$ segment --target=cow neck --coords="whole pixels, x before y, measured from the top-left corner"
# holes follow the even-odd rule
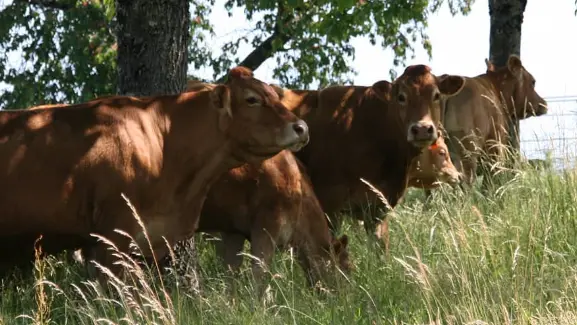
[[[291,90],[286,92],[283,96],[282,103],[297,116],[303,119],[308,118],[311,114],[315,114],[318,110],[318,95],[319,91],[313,90]]]
[[[382,140],[381,163],[380,179],[378,183],[384,183],[388,185],[383,189],[390,203],[394,206],[406,188],[408,182],[410,166],[413,160],[420,154],[421,150],[408,143],[406,136],[406,132],[403,127],[404,123],[400,119],[395,109],[390,106],[390,103],[380,98],[375,94],[371,92],[365,96],[364,101],[369,105],[385,105],[386,109],[385,114],[385,130],[380,131],[385,135]]]
[[[230,142],[226,137],[225,132],[218,127],[219,116],[217,110],[205,104],[208,100],[208,92],[197,94],[183,101],[165,113],[169,122],[165,136],[163,170],[159,196],[166,195],[170,198],[177,198],[179,202],[184,203],[207,191],[209,185],[213,183],[217,178],[229,168]]]
[[[403,121],[401,121],[395,109],[390,106],[390,102],[382,100],[376,94],[372,93],[364,99],[371,104],[368,105],[383,105],[386,107],[385,116],[386,121],[384,123],[386,130],[381,130],[380,132],[385,135],[382,140],[383,156],[386,164],[399,168],[408,169],[410,166],[411,159],[419,154],[419,150],[406,141],[406,132]]]
[[[184,202],[188,202],[200,195],[205,196],[212,184],[223,174],[230,169],[230,164],[226,162],[229,155],[228,149],[222,149],[217,151],[209,157],[205,164],[193,172],[191,181],[187,182],[187,188],[185,191],[185,195]]]
[[[505,94],[501,95],[501,90],[503,89],[503,85],[505,81],[506,76],[501,73],[495,72],[487,72],[476,77],[487,83],[490,87],[490,89],[493,93],[493,97],[497,99],[499,105],[498,109],[508,117],[514,109],[512,110],[509,106],[508,101],[503,98],[508,95]],[[509,95],[514,95],[513,93]]]

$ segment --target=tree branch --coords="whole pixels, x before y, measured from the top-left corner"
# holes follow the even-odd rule
[[[66,10],[74,9],[75,5],[74,1],[69,1],[47,0],[14,0],[15,3],[20,3],[32,5],[35,5],[43,7],[47,9]]]
[[[281,47],[291,40],[292,36],[284,30],[284,26],[288,26],[292,18],[286,18],[284,7],[279,0],[278,6],[277,21],[273,33],[257,47],[243,60],[239,64],[239,66],[244,66],[254,71],[260,67],[260,65],[274,54],[273,49],[273,44],[276,40],[280,40]],[[217,81],[217,83],[223,83],[227,75],[222,75]]]

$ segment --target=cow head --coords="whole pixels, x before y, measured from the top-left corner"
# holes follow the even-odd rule
[[[334,275],[339,273],[338,272],[335,267],[338,267],[343,273],[348,274],[355,268],[350,261],[348,251],[348,235],[343,235],[340,237],[331,239],[330,246],[323,248],[322,256],[324,257],[320,260],[312,259],[302,264],[303,268],[307,274],[307,281],[309,286],[317,288],[316,284],[320,281],[332,288],[335,279]],[[304,258],[301,262],[304,262]]]
[[[453,185],[460,182],[461,175],[452,162],[450,156],[448,148],[442,136],[439,131],[437,140],[424,151],[422,153],[417,159],[420,170],[417,174],[417,178],[431,179],[435,179],[439,182],[447,183]]]
[[[419,148],[424,148],[435,142],[437,138],[437,126],[440,122],[441,118],[441,100],[442,96],[451,96],[456,94],[463,88],[465,81],[463,77],[455,75],[445,75],[438,77],[432,74],[430,67],[423,65],[413,65],[406,68],[403,74],[388,86],[390,89],[390,104],[393,110],[398,113],[406,128],[407,141]],[[383,88],[383,84],[379,87]]]
[[[547,102],[535,91],[535,79],[532,74],[527,71],[522,64],[521,59],[515,55],[510,55],[506,66],[497,68],[487,59],[485,60],[487,67],[487,74],[495,79],[500,88],[499,90],[503,93],[504,99],[506,104],[509,109],[509,113],[513,118],[520,119],[532,116],[539,116],[547,113]],[[511,109],[511,103],[513,106]]]
[[[348,235],[343,235],[338,238],[334,238],[332,241],[332,249],[336,259],[338,266],[343,272],[348,273],[352,272],[353,266],[350,261],[348,251]]]
[[[230,71],[227,82],[213,88],[211,92],[213,103],[221,110],[219,125],[221,129],[225,130],[231,140],[235,142],[236,154],[240,154],[249,161],[253,158],[262,159],[273,156],[284,149],[288,149],[292,151],[298,151],[309,142],[309,133],[307,124],[292,113],[281,103],[278,94],[267,84],[253,77],[252,71],[243,67],[236,67]]]

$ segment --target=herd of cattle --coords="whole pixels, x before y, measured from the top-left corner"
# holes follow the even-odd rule
[[[121,251],[128,251],[130,239],[114,230],[119,229],[130,235],[139,245],[145,258],[168,256],[169,246],[188,239],[196,232],[218,233],[221,238],[217,252],[234,271],[241,266],[244,240],[251,241],[251,253],[269,263],[277,246],[293,246],[311,285],[333,273],[335,266],[348,273],[352,266],[347,250],[348,236],[336,237],[340,213],[346,206],[361,207],[369,201],[373,204],[382,204],[361,179],[368,181],[381,192],[392,209],[410,186],[430,190],[441,182],[470,184],[475,178],[481,151],[490,159],[499,160],[507,134],[507,120],[546,114],[546,102],[535,92],[535,80],[516,56],[511,56],[506,67],[496,68],[487,60],[487,72],[472,78],[455,75],[434,75],[427,65],[411,65],[393,82],[381,80],[370,86],[331,86],[321,90],[292,90],[265,83],[255,78],[250,70],[239,66],[231,70],[225,84],[212,84],[190,81],[186,93],[148,97],[110,96],[75,105],[59,104],[0,112],[0,277],[6,277],[15,267],[31,269],[36,239],[41,236],[42,253],[54,255],[64,251],[80,250],[84,260],[95,260],[118,275],[123,272],[106,245],[90,234],[107,237]],[[364,219],[366,230],[373,233],[387,225]],[[128,199],[138,214],[138,221],[123,196]],[[262,274],[262,269],[255,264],[253,271],[256,277]]]

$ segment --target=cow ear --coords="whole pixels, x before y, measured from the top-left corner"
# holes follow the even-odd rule
[[[216,85],[214,84],[203,82],[199,80],[194,80],[191,79],[187,80],[187,86],[186,91],[200,91],[209,89],[213,89]]]
[[[231,98],[231,94],[230,90],[227,86],[223,85],[217,85],[210,93],[211,101],[215,108],[220,112],[222,116],[227,116],[232,119]]]
[[[514,55],[510,55],[509,60],[508,58],[507,66],[510,72],[514,75],[518,77],[521,77],[522,69],[523,68],[520,57],[516,55],[512,54]]]
[[[455,75],[445,75],[440,76],[438,80],[438,85],[439,91],[443,94],[448,96],[452,96],[458,94],[463,88],[465,83],[465,79],[463,77]]]
[[[347,247],[349,242],[348,236],[345,234],[344,234],[336,240],[334,246],[335,252],[340,252],[346,250]]]
[[[486,57],[485,61],[486,65],[486,68],[488,72],[492,72],[495,71],[495,67],[493,63],[488,59]]]
[[[187,80],[186,91],[193,91],[200,82],[199,80],[195,80],[189,79]]]
[[[386,80],[382,80],[375,83],[371,86],[372,90],[380,97],[384,100],[389,100],[391,91],[392,91],[392,84]]]
[[[270,87],[276,92],[280,99],[282,99],[284,95],[284,87],[283,89],[280,85],[274,84],[270,84]]]

